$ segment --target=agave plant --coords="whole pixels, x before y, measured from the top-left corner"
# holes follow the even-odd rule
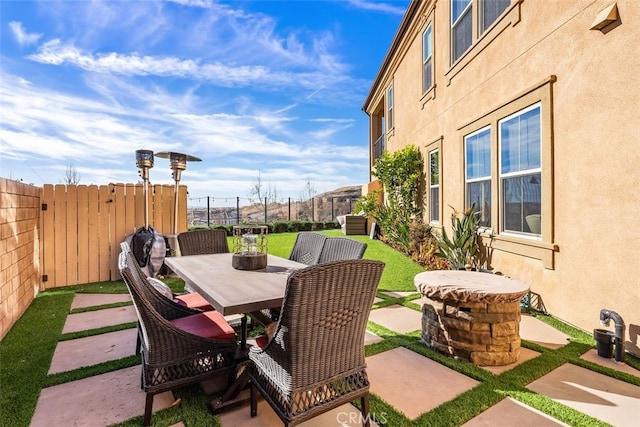
[[[435,235],[437,241],[438,249],[437,255],[447,260],[451,269],[461,269],[476,265],[476,255],[479,249],[479,242],[477,233],[478,227],[478,217],[480,213],[475,210],[475,204],[461,212],[457,211],[452,206],[453,212],[451,216],[452,228],[451,239],[443,227],[441,235]]]

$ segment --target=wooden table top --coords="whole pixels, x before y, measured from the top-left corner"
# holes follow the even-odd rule
[[[306,265],[268,254],[266,269],[250,271],[246,270],[237,270],[232,267],[232,254],[228,253],[218,254],[198,255],[174,257],[165,257],[165,264],[181,277],[191,288],[199,293],[218,311],[224,315],[248,313],[270,308],[280,308],[283,299],[288,276],[293,270],[306,267]]]
[[[434,270],[416,274],[414,278],[414,285],[421,294],[429,298],[441,300],[451,300],[465,302],[510,302],[519,301],[525,293],[529,292],[529,286],[523,282],[499,275],[489,273],[458,270]]]

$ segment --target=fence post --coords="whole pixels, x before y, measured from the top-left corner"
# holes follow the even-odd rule
[[[265,197],[264,200],[264,223],[267,224],[267,197]]]
[[[207,196],[207,227],[210,227],[210,196]]]
[[[236,199],[236,208],[237,206],[236,215],[236,224],[240,224],[240,215],[239,196],[237,196]]]
[[[334,216],[334,197],[332,197],[331,200],[331,220],[333,221],[335,217]]]
[[[314,222],[315,218],[315,197],[312,197],[311,200],[311,222]]]
[[[291,222],[291,197],[289,197],[289,199],[287,201],[287,205],[289,208],[289,217],[288,221]]]
[[[349,214],[352,213],[352,199],[350,196],[349,201],[349,212],[348,212]]]

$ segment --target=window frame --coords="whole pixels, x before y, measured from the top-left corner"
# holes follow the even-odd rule
[[[468,52],[473,45],[476,38],[474,35],[474,23],[477,19],[474,19],[474,9],[478,9],[473,7],[475,0],[468,0],[467,4],[460,12],[459,16],[455,19],[454,14],[454,8],[453,6],[454,2],[460,0],[449,0],[450,10],[450,46],[451,64],[454,64]],[[467,17],[470,17],[471,21],[471,27],[469,31],[470,40],[468,45],[456,57],[455,40],[456,42],[455,33],[456,27]]]
[[[492,212],[493,200],[492,183],[493,179],[492,172],[492,134],[493,134],[491,125],[487,125],[468,134],[463,136],[464,166],[464,204],[465,208],[471,208],[469,189],[469,185],[474,183],[485,182],[489,182],[489,218],[488,223],[481,225],[481,229],[486,232],[490,232],[493,228],[492,219]],[[478,177],[469,178],[468,173],[468,141],[473,137],[485,132],[489,131],[489,161],[488,159],[489,174]],[[480,207],[476,207],[476,211],[481,213],[484,211]]]
[[[491,141],[492,182],[491,187],[492,198],[491,219],[493,226],[491,232],[481,233],[486,244],[490,244],[493,249],[540,260],[546,269],[555,269],[555,254],[559,249],[554,240],[555,236],[554,203],[553,123],[553,84],[557,81],[556,76],[551,76],[515,95],[508,101],[497,106],[478,117],[458,127],[460,145],[464,144],[464,136],[472,133],[488,126],[492,126]],[[541,214],[542,218],[540,235],[536,238],[519,233],[501,232],[501,226],[503,211],[500,203],[502,199],[499,164],[498,122],[508,117],[534,105],[540,105],[540,137],[541,149],[540,153],[541,171]],[[461,159],[461,183],[465,183],[464,166],[464,159]]]
[[[442,169],[443,165],[442,156],[442,145],[443,137],[439,137],[439,138],[425,145],[426,161],[426,179],[425,181],[426,187],[427,208],[425,214],[430,225],[436,228],[441,228],[442,220]],[[431,153],[436,152],[438,153],[438,173],[439,181],[437,185],[433,186],[431,184]],[[437,219],[434,219],[432,213],[433,206],[432,193],[432,188],[437,190]]]
[[[393,83],[387,87],[386,94],[386,106],[387,104],[386,113],[386,117],[385,123],[387,127],[386,132],[389,132],[394,129],[395,123],[394,112],[394,108],[393,91],[394,93]]]
[[[434,77],[433,33],[433,26],[430,21],[422,34],[422,52],[423,56],[422,61],[422,94],[424,95],[434,86],[434,82],[433,75]],[[429,56],[425,58],[426,49],[425,46],[425,42],[427,31],[429,34],[428,42],[429,48]],[[430,63],[428,77],[425,69],[427,61],[431,62]],[[427,86],[426,82],[427,77],[429,81]]]
[[[535,174],[541,174],[544,166],[542,155],[542,143],[544,131],[542,127],[542,107],[540,101],[513,113],[497,121],[498,145],[498,174],[500,197],[500,209],[502,213],[500,223],[500,233],[504,235],[512,235],[524,238],[542,240],[541,234],[507,229],[505,215],[506,209],[506,196],[505,181],[509,179],[523,177]],[[502,125],[514,118],[523,116],[523,115],[536,109],[539,110],[539,123],[540,133],[538,142],[539,158],[539,167],[524,169],[516,171],[503,172],[503,154]],[[543,204],[542,193],[540,196],[540,215],[544,211]],[[542,222],[544,222],[544,216],[541,216]],[[545,184],[539,182],[541,186]],[[525,221],[524,216],[521,220]]]

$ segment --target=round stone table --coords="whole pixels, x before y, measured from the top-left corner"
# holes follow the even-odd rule
[[[414,284],[423,297],[422,318],[422,340],[426,345],[446,354],[463,359],[480,366],[499,366],[517,362],[520,352],[519,324],[520,320],[520,300],[529,290],[529,286],[522,282],[499,275],[481,272],[450,270],[436,270],[417,274],[414,279]]]

